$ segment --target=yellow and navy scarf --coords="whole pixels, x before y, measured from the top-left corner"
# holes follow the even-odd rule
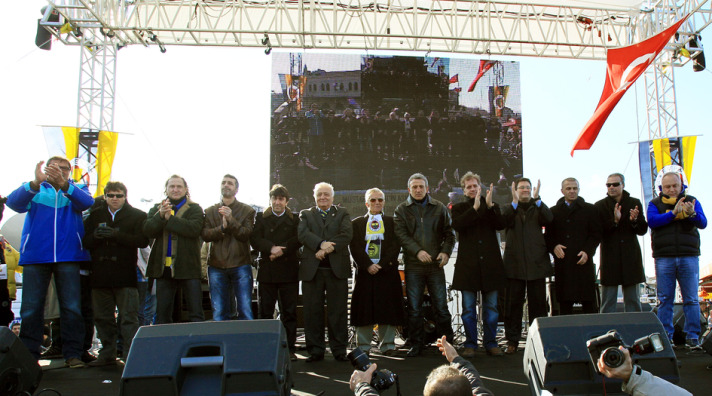
[[[381,245],[384,238],[385,230],[382,214],[371,215],[370,212],[366,225],[366,231],[365,235],[366,245],[366,252],[373,263],[376,264],[380,262],[381,250]]]

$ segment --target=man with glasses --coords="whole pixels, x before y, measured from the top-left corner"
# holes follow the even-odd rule
[[[59,298],[63,352],[67,367],[82,368],[87,366],[81,359],[83,339],[85,332],[80,303],[80,263],[90,261],[89,252],[81,245],[84,232],[82,221],[82,212],[91,207],[94,201],[85,185],[78,185],[69,179],[72,165],[65,157],[53,156],[47,162],[43,170],[44,161],[40,161],[35,168],[33,180],[24,184],[10,194],[6,205],[18,213],[27,213],[22,233],[19,265],[23,266],[24,278],[21,312],[22,323],[20,339],[36,359],[40,359],[40,346],[43,339],[44,305],[51,276],[53,275]]]
[[[646,234],[648,225],[642,210],[642,204],[638,199],[634,198],[625,190],[625,177],[619,173],[609,175],[606,182],[607,196],[594,204],[599,213],[602,230],[602,236],[600,248],[600,277],[602,288],[600,313],[607,313],[616,312],[618,291],[618,287],[622,286],[625,312],[638,312],[642,310],[640,300],[640,283],[645,281],[643,262],[638,237]]]
[[[138,319],[138,309],[139,305],[136,270],[138,249],[147,247],[149,242],[141,230],[146,219],[146,213],[131,206],[127,201],[127,188],[122,182],[108,182],[105,187],[104,199],[95,206],[84,222],[85,229],[84,246],[90,250],[92,258],[90,281],[91,283],[94,321],[102,347],[97,360],[90,362],[88,366],[101,366],[116,365],[118,332],[115,313],[118,309],[119,327],[123,341],[123,349],[127,355],[133,338],[139,326]]]

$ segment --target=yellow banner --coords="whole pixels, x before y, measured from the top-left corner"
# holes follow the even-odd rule
[[[692,185],[691,184],[691,177],[693,165],[694,157],[696,142],[696,136],[691,136],[687,137],[682,137],[682,153],[681,158],[683,166],[684,171],[687,178],[688,184]]]
[[[95,193],[95,197],[103,195],[106,183],[110,181],[113,162],[115,157],[118,140],[118,132],[100,131],[99,136],[97,152],[97,162],[96,166],[97,172],[97,188]]]

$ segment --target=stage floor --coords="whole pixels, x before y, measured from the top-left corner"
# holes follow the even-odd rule
[[[123,367],[108,367],[81,369],[63,368],[63,360],[57,359],[50,361],[43,361],[43,378],[39,387],[35,394],[46,388],[54,389],[62,395],[118,395]],[[302,350],[297,352],[299,360],[292,363],[294,385],[292,395],[345,395],[352,394],[348,388],[348,382],[353,370],[349,362],[338,362],[329,355],[322,362],[306,363],[306,352]],[[531,395],[522,366],[523,353],[521,349],[517,354],[499,357],[489,357],[481,350],[471,360],[479,371],[486,386],[498,395],[518,396]],[[445,363],[445,359],[433,345],[425,350],[422,357],[405,359],[406,350],[402,349],[397,356],[385,357],[376,352],[371,353],[371,360],[377,363],[379,368],[385,368],[399,375],[402,395],[421,395],[427,375],[433,368]],[[675,351],[680,365],[680,385],[695,395],[709,394],[712,376],[707,366],[712,365],[712,357],[703,351],[691,352],[682,349]],[[396,395],[395,387],[382,393]],[[43,395],[55,393],[47,390]]]

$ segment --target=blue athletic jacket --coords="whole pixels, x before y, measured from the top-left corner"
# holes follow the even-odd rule
[[[91,207],[94,201],[85,185],[77,185],[70,181],[67,192],[55,190],[51,184],[47,182],[42,183],[39,191],[31,190],[29,182],[22,185],[8,196],[7,206],[19,213],[27,212],[21,238],[19,265],[66,262],[77,262],[90,261],[90,254],[83,248],[82,241],[84,230],[82,220],[82,212]]]

